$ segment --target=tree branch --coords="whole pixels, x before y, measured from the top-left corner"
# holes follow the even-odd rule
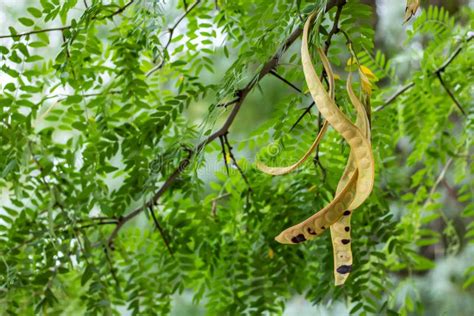
[[[63,26],[65,27],[50,28],[38,30],[30,31],[28,32],[20,33],[13,35],[0,35],[0,39],[7,38],[13,38],[26,36],[36,34],[48,32],[59,31],[63,31],[71,28],[71,26]]]
[[[151,206],[148,208],[154,222],[155,226],[158,230],[168,251],[172,257],[174,256],[169,243],[167,236],[167,234],[165,234],[164,230],[159,223],[154,212],[154,210],[152,206]]]
[[[381,106],[378,107],[373,111],[377,112],[382,110],[396,100],[399,96],[403,94],[410,89],[415,86],[415,82],[411,82],[400,89],[396,92]]]
[[[111,18],[115,16],[120,14],[126,10],[135,0],[130,0],[129,2],[122,7],[119,7],[117,10],[110,14],[100,19],[106,19]]]
[[[445,63],[435,70],[433,74],[438,76],[439,79],[441,73],[445,71],[448,66],[452,63],[461,52],[464,48],[463,44],[467,43],[473,39],[474,35],[470,34],[464,43],[460,43],[458,47],[450,56],[445,62]],[[415,82],[411,82],[406,85],[399,90],[393,95],[382,105],[376,108],[374,111],[377,112],[382,110],[392,103],[400,96],[415,86]],[[464,111],[456,99],[455,103],[460,109],[463,113],[465,115]],[[448,93],[451,96],[451,92],[449,90]],[[454,101],[455,100],[454,96],[451,97]],[[444,84],[443,87],[447,88]]]
[[[221,137],[223,138],[228,150],[229,155],[234,165],[237,169],[241,175],[247,185],[249,189],[249,191],[252,191],[252,189],[249,181],[245,174],[241,168],[238,164],[236,159],[234,155],[233,156],[232,148],[233,148],[230,144],[229,140],[228,139],[228,133]]]
[[[286,79],[277,73],[276,71],[272,70],[271,69],[270,74],[271,74],[282,81],[283,82],[292,88],[296,91],[300,93],[303,93],[302,90],[297,87],[292,83],[290,82]]]
[[[219,139],[221,145],[222,153],[223,158],[226,170],[227,175],[229,175],[229,170],[227,160],[225,145],[223,137],[224,136],[220,136]]]
[[[312,108],[315,104],[315,103],[313,100],[312,103],[307,107],[306,108],[303,113],[299,116],[295,123],[294,123],[290,129],[290,132],[297,126],[304,117],[305,115],[309,113]]]
[[[187,157],[182,160],[174,171],[165,181],[161,187],[145,205],[136,209],[125,216],[119,218],[117,225],[108,238],[108,246],[113,248],[113,243],[115,238],[123,226],[129,221],[141,213],[147,208],[156,204],[159,199],[172,185],[190,164],[192,158],[198,154],[203,148],[216,139],[226,134],[234,121],[246,98],[259,81],[278,65],[281,56],[299,37],[302,33],[302,28],[298,26],[285,41],[280,48],[263,66],[259,73],[242,89],[237,92],[237,100],[229,115],[226,120],[220,128],[199,144],[198,144],[194,150],[190,150]],[[337,5],[341,1],[345,2],[345,0],[332,0],[327,4],[326,11],[328,11]]]
[[[441,84],[450,97],[458,108],[462,113],[464,116],[468,116],[467,115],[465,111],[458,100],[456,98],[449,88],[447,86],[443,79],[442,80],[441,72],[436,72],[436,76],[437,76]]]

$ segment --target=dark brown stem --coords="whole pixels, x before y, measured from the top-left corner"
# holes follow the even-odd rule
[[[271,69],[270,74],[271,74],[282,81],[283,82],[295,90],[300,93],[302,93],[302,90],[297,87],[292,83],[290,82],[286,79],[277,73],[276,71],[272,70]]]
[[[236,104],[239,100],[239,98],[237,98],[233,100],[225,103],[219,104],[218,103],[217,107],[224,107],[226,108],[231,105]]]
[[[416,85],[414,84],[416,83],[412,82],[403,87],[392,95],[382,106],[378,107],[374,110],[375,112],[383,110],[386,107],[396,100],[399,96],[403,94],[410,89]]]
[[[5,38],[13,38],[26,36],[36,34],[48,32],[60,31],[62,32],[63,31],[71,28],[71,26],[63,26],[65,27],[49,28],[45,29],[37,30],[21,33],[20,33],[13,35],[0,35],[0,39]]]
[[[305,115],[309,113],[312,108],[315,104],[314,100],[304,111],[298,118],[296,122],[294,123],[290,129],[290,132],[297,126],[304,117]]]
[[[337,9],[336,14],[334,20],[333,26],[329,33],[328,34],[327,39],[325,43],[325,54],[327,54],[330,46],[331,45],[332,37],[340,31],[339,26],[339,22],[342,12],[344,5],[348,2],[345,0],[339,0],[337,4]]]
[[[436,76],[437,76],[441,84],[450,97],[458,108],[462,113],[463,115],[467,117],[467,115],[465,111],[450,89],[449,89],[447,85],[442,78],[441,73],[442,72],[436,72]]]
[[[160,224],[159,223],[154,212],[154,210],[152,206],[148,207],[148,208],[154,222],[155,226],[158,230],[168,251],[173,258],[173,251],[172,251],[167,237],[164,230]]]
[[[101,19],[106,19],[111,18],[115,16],[120,14],[126,10],[135,0],[130,0],[129,2],[122,7],[118,8],[117,10],[110,14],[104,17],[100,18]]]
[[[234,166],[236,167],[247,185],[249,189],[249,191],[252,191],[252,189],[249,181],[245,174],[241,168],[238,164],[236,159],[232,151],[233,147],[231,146],[229,141],[228,138],[228,133],[226,133],[223,137],[225,143],[227,147],[229,155],[232,161]]]
[[[110,251],[108,247],[104,246],[104,251],[106,259],[108,263],[111,275],[116,284],[117,288],[120,289],[120,283],[118,277],[117,277],[115,268],[114,268],[112,259],[111,259],[109,251]]]
[[[227,161],[226,152],[223,136],[220,136],[219,138],[221,146],[223,158],[225,165],[227,175],[229,175],[229,170]]]

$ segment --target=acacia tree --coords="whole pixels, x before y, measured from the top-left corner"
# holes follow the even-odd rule
[[[271,178],[253,167],[256,155],[270,165],[288,164],[306,150],[322,124],[305,86],[298,50],[304,19],[322,3],[315,1],[179,1],[166,5],[158,1],[42,0],[35,4],[1,37],[1,134],[0,161],[2,197],[0,212],[0,311],[5,314],[64,313],[112,314],[128,310],[135,314],[169,314],[173,295],[189,289],[195,302],[204,305],[210,315],[280,313],[294,293],[303,294],[310,302],[346,301],[352,313],[405,314],[424,307],[413,302],[414,293],[397,294],[402,282],[436,266],[433,249],[441,249],[441,257],[461,253],[474,231],[470,218],[474,215],[472,167],[471,160],[474,112],[470,87],[473,80],[472,12],[465,8],[454,17],[441,7],[427,7],[407,28],[406,44],[421,43],[413,68],[400,73],[383,53],[374,47],[373,8],[356,0],[334,0],[327,3],[318,38],[336,71],[336,101],[346,113],[352,113],[345,92],[346,62],[352,52],[370,77],[372,142],[377,178],[371,197],[354,214],[352,227],[354,266],[350,278],[342,288],[333,286],[331,245],[329,233],[298,246],[279,245],[273,238],[283,229],[308,216],[329,202],[345,164],[350,148],[330,129],[312,160],[288,176]],[[248,127],[239,117],[248,108],[254,116],[270,98],[265,91],[269,78],[278,79],[278,100],[272,99],[271,117],[257,126]],[[467,290],[474,281],[473,268],[469,268],[462,282]],[[205,108],[207,112],[196,114],[195,108]],[[315,61],[319,74],[323,66]],[[458,203],[450,208],[446,200]]]

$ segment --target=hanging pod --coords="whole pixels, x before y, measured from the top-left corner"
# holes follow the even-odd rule
[[[316,138],[311,146],[298,162],[289,166],[283,167],[270,167],[259,161],[256,162],[256,167],[261,171],[267,174],[272,175],[282,175],[287,174],[293,171],[303,164],[312,153],[316,149],[326,132],[329,125],[330,124],[325,120]],[[327,59],[322,63],[328,78],[329,94],[331,99],[334,99],[335,95],[334,75],[331,67]]]
[[[308,36],[312,22],[318,13],[316,12],[309,17],[304,26],[301,53],[304,74],[310,92],[320,112],[328,122],[346,141],[349,145],[355,161],[355,167],[348,167],[351,169],[355,169],[344,187],[327,206],[304,221],[285,230],[276,237],[277,242],[289,244],[299,243],[313,238],[332,225],[349,209],[355,209],[366,200],[373,188],[374,176],[374,162],[370,144],[360,129],[351,122],[337,106],[328,94],[318,76],[312,63],[308,45]],[[322,62],[329,65],[329,62],[323,50],[318,47],[317,51]]]
[[[282,175],[287,174],[293,171],[303,164],[312,153],[316,149],[325,133],[329,125],[326,120],[321,128],[321,129],[316,138],[311,146],[298,162],[292,165],[284,167],[270,167],[259,161],[256,162],[256,167],[261,171],[267,174],[272,175]]]
[[[335,285],[341,285],[345,283],[351,271],[353,258],[352,256],[351,243],[351,225],[350,223],[353,209],[349,207],[343,214],[343,215],[337,222],[330,226],[332,244],[333,246],[334,270]],[[352,74],[349,73],[346,86],[347,91],[351,102],[354,106],[357,112],[357,116],[355,125],[360,128],[367,140],[370,142],[370,126],[368,116],[364,106],[355,94],[352,88]],[[351,152],[345,169],[336,189],[336,194],[339,194],[342,189],[346,186],[349,180],[353,175],[356,169],[356,166],[354,156]]]

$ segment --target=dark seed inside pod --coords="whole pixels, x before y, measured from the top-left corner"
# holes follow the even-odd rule
[[[343,214],[345,216],[347,216],[351,214],[351,211],[350,210],[346,210]]]
[[[345,229],[346,232],[349,232],[350,231],[350,227],[346,226]]]
[[[346,245],[346,244],[350,243],[350,239],[343,239],[341,240],[342,244]]]
[[[294,243],[298,243],[302,242],[306,240],[305,236],[302,234],[300,234],[296,236],[291,239],[292,242]]]
[[[342,265],[336,269],[337,272],[341,274],[346,274],[350,272],[351,272],[352,268],[352,265]]]
[[[317,234],[314,230],[309,227],[308,226],[307,231],[308,233],[312,235],[317,235]]]

